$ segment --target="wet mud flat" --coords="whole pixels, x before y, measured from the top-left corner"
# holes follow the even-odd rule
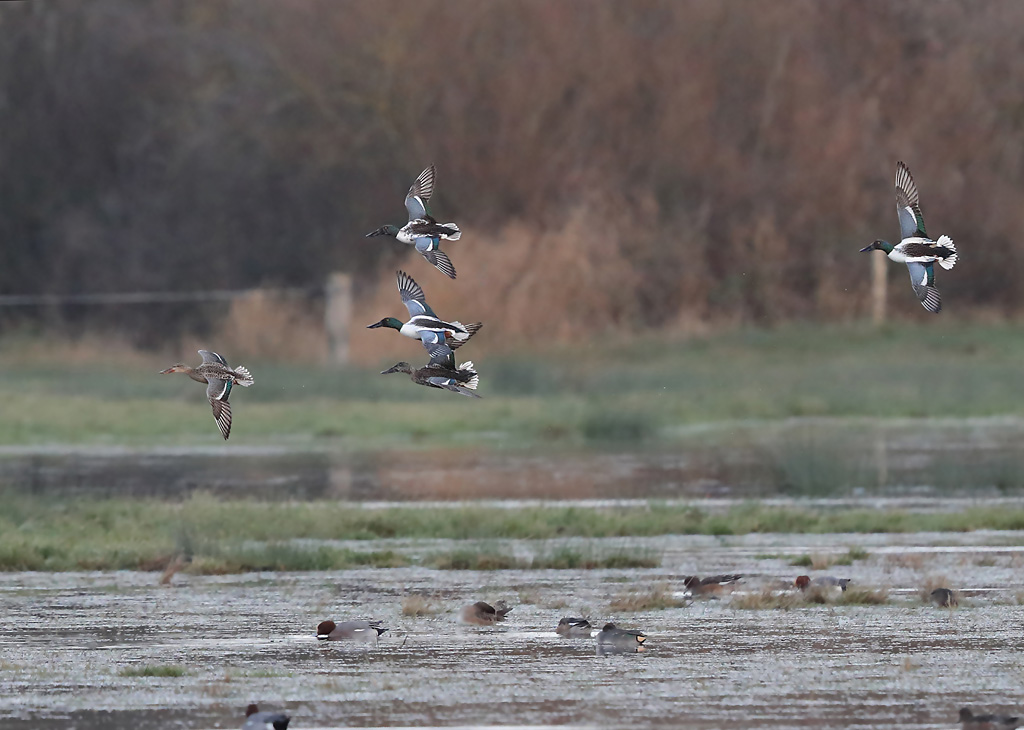
[[[943,535],[754,535],[732,539],[674,536],[638,542],[663,556],[661,568],[634,570],[442,571],[414,568],[213,576],[177,575],[164,587],[151,572],[0,574],[0,726],[7,730],[240,728],[243,708],[251,701],[292,714],[292,728],[504,726],[797,727],[954,727],[959,706],[1024,710],[1024,654],[1020,649],[1024,620],[1021,534],[992,532]],[[828,570],[890,591],[886,605],[808,605],[786,610],[737,608],[737,595],[661,610],[611,611],[612,599],[657,585],[679,594],[684,573],[743,572],[743,591],[758,591],[812,569],[792,566],[788,556],[807,550],[826,556],[853,548],[864,548],[868,556]],[[593,640],[562,640],[552,629],[563,615],[582,615],[649,632],[647,652],[599,657]],[[391,628],[376,645],[316,641],[313,632],[318,620],[380,618]],[[457,608],[470,601],[502,599],[516,605],[507,622],[491,629],[457,625]],[[954,612],[922,604],[917,592],[924,580],[941,574],[964,595]],[[403,616],[403,597],[422,594],[435,614]],[[147,668],[171,667],[181,676],[135,676]]]

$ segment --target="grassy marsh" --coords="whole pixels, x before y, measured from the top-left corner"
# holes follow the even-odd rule
[[[371,540],[381,538],[445,538],[466,540],[584,538],[678,534],[737,535],[755,532],[806,533],[848,533],[995,530],[1024,530],[1024,509],[978,506],[956,512],[926,512],[770,507],[748,502],[717,513],[688,506],[653,502],[640,506],[609,509],[572,506],[500,508],[482,506],[365,508],[337,501],[269,502],[216,498],[200,493],[177,503],[146,498],[68,499],[56,500],[9,491],[0,495],[5,508],[0,513],[0,570],[144,569],[163,572],[180,555],[186,560],[185,572],[224,573],[257,570],[326,570],[357,567],[392,567],[410,564],[410,557],[392,550],[365,551],[314,544],[318,540]],[[645,552],[599,553],[561,549],[537,554],[529,568],[584,569],[591,567],[652,567],[658,558]],[[521,560],[473,546],[423,558],[426,564],[449,569],[497,569],[525,567]],[[310,540],[313,545],[295,544],[293,540]]]

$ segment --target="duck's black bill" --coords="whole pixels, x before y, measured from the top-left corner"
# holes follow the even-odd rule
[[[383,326],[383,322],[378,322],[367,326],[366,328],[371,328],[369,329],[375,328],[379,328]]]
[[[381,235],[386,235],[387,232],[385,228],[382,227],[371,232],[365,235],[364,237],[373,237]]]
[[[389,374],[393,373],[398,372],[398,370],[397,366],[393,367],[381,372],[380,374]]]
[[[860,252],[866,252],[870,251],[874,249],[874,244],[872,244],[860,249]]]

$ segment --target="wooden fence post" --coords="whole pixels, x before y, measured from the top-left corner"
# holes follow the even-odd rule
[[[325,290],[325,326],[328,348],[328,365],[341,366],[347,364],[349,356],[349,328],[352,315],[352,286],[350,274],[334,271],[329,275]]]

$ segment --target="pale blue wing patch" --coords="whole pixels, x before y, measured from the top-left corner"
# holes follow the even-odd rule
[[[410,221],[429,216],[429,209],[427,204],[432,194],[434,184],[435,168],[431,165],[420,173],[416,180],[410,188],[405,200],[405,204],[408,212]]]
[[[902,240],[916,236],[927,237],[923,216],[920,208],[918,190],[907,166],[901,160],[898,164],[895,182],[898,215],[900,223]]]
[[[444,333],[432,330],[420,330],[419,336],[424,347],[429,353],[436,346],[443,346],[447,347]],[[450,353],[452,348],[447,348]]]
[[[407,309],[410,317],[415,317],[419,315],[428,315],[436,317],[431,308],[426,304],[424,292],[420,286],[407,274],[403,271],[399,270],[397,273],[397,282],[401,298]]]

